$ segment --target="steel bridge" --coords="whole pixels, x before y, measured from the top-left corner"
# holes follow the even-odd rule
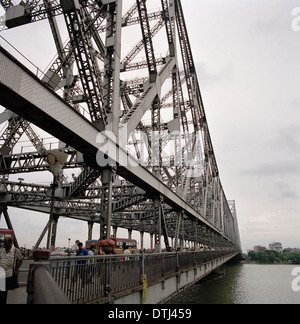
[[[100,231],[96,237],[109,238],[120,228],[128,229],[129,237],[133,230],[140,232],[142,250],[144,233],[149,233],[155,239],[155,252],[160,253],[164,247],[178,250],[187,240],[195,248],[203,245],[215,248],[241,249],[235,202],[227,199],[222,184],[212,143],[184,16],[181,0],[139,0],[133,1],[109,0],[28,0],[16,5],[10,0],[0,0],[6,14],[0,18],[0,34],[4,37],[7,29],[17,28],[21,37],[24,25],[48,21],[57,54],[46,73],[34,73],[1,46],[0,51],[0,105],[5,109],[0,115],[0,211],[9,227],[13,228],[9,215],[9,206],[41,212],[50,215],[42,235],[36,238],[38,247],[47,234],[47,248],[54,250],[59,216],[85,221],[88,226],[88,240],[92,238],[93,224],[100,224]],[[38,173],[53,173],[53,182],[44,185],[10,180],[11,176]],[[68,32],[68,41],[63,43],[62,34]],[[26,139],[30,148],[24,149],[21,143]],[[72,171],[72,181],[68,176]]]

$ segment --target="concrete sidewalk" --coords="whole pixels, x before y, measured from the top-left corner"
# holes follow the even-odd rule
[[[27,291],[26,293],[27,286],[21,285],[20,284],[20,288],[8,292],[7,304],[27,304]]]

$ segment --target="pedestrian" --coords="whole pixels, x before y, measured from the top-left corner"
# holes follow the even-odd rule
[[[71,250],[74,252],[77,252],[78,244],[79,243],[81,242],[78,240],[77,240],[74,242],[76,243],[71,246]]]
[[[74,284],[77,280],[78,275],[79,275],[82,281],[82,289],[84,285],[86,278],[86,266],[87,260],[80,260],[76,262],[76,266],[74,272],[74,274],[72,280],[72,288],[69,290],[74,291]],[[83,243],[79,242],[77,246],[78,246],[78,248],[76,256],[89,256],[89,254],[87,250],[85,249],[83,249]]]
[[[0,304],[6,304],[7,300],[8,290],[13,290],[18,288],[18,279],[19,269],[23,262],[23,257],[19,249],[15,248],[13,245],[13,241],[12,237],[6,237],[4,240],[4,248],[1,250],[0,255]],[[5,287],[3,287],[2,283],[5,279]],[[1,272],[2,269],[2,274]]]
[[[132,254],[131,253],[128,247],[124,241],[123,246],[123,254],[128,255]]]
[[[78,245],[77,256],[88,256],[89,254],[87,250],[83,248],[83,243],[79,242]],[[77,264],[86,264],[86,260],[79,260],[81,261],[77,261]]]
[[[90,263],[88,266],[88,271],[87,269],[88,275],[87,283],[89,284],[93,282],[93,278],[95,270],[96,263],[94,263],[94,259],[91,258]],[[95,250],[96,247],[93,243],[90,247],[90,250],[88,252],[89,256],[92,257],[96,255],[96,251]]]
[[[126,255],[130,255],[131,253],[127,245],[126,244],[125,242],[123,245],[123,254]],[[127,257],[126,256],[124,260],[127,261],[130,259]]]
[[[96,255],[95,248],[96,248],[95,245],[91,245],[90,250],[89,252],[88,250],[88,254],[91,256],[92,256]]]

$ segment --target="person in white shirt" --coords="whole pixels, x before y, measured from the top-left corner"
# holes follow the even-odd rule
[[[123,252],[123,254],[128,255],[132,254],[131,253],[127,246],[126,246]]]
[[[131,255],[131,253],[126,244],[125,242],[123,245],[123,254],[126,255]],[[127,257],[123,260],[127,261],[130,259]]]
[[[80,241],[78,240],[76,240],[74,245],[71,246],[71,249],[73,252],[77,252],[78,248],[78,243],[80,243]]]
[[[13,245],[13,239],[10,237],[6,237],[4,240],[4,247],[0,253],[0,269],[2,270],[0,274],[1,275],[0,280],[5,280],[5,289],[0,290],[0,304],[6,304],[8,291],[17,288],[13,287],[13,283],[14,277],[18,276],[19,270],[23,262],[23,257],[19,249],[15,248]],[[2,284],[1,287],[2,288]]]

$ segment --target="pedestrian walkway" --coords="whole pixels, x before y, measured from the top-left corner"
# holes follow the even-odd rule
[[[13,291],[9,291],[8,293],[7,304],[27,304],[27,293],[26,291],[27,287],[25,286],[19,286],[21,287]]]

